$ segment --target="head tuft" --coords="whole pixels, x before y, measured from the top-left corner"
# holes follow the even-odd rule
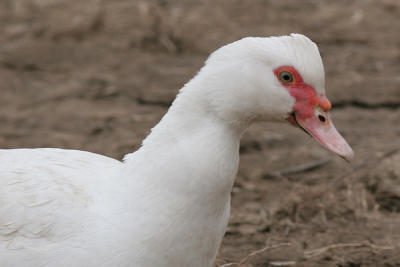
[[[259,61],[261,65],[267,64],[273,69],[284,65],[288,66],[292,66],[297,69],[303,78],[304,82],[312,86],[318,93],[324,93],[325,81],[324,70],[322,60],[317,45],[307,37],[301,34],[292,34],[288,36],[270,37],[247,37],[227,45],[214,52],[207,61],[207,63],[216,62],[220,62],[227,65],[227,62],[241,62],[241,64],[246,64],[246,62],[253,62]]]

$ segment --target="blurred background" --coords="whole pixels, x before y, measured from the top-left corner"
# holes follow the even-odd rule
[[[36,147],[56,147],[86,150],[121,159],[123,155],[137,149],[144,138],[167,110],[179,89],[198,71],[209,54],[218,47],[246,36],[286,35],[293,32],[305,34],[318,44],[325,64],[327,83],[327,94],[334,106],[332,114],[336,126],[356,151],[355,159],[350,165],[330,154],[299,130],[285,125],[261,124],[253,125],[245,134],[241,147],[241,162],[237,181],[233,191],[231,219],[216,265],[239,262],[251,253],[242,266],[400,266],[400,0],[287,0],[202,0],[196,1],[174,0],[143,1],[137,0],[0,0],[0,148]]]

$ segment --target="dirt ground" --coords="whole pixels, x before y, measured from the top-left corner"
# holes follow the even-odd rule
[[[334,105],[332,115],[337,127],[356,151],[355,160],[350,164],[329,153],[299,130],[285,125],[255,124],[246,133],[241,144],[241,164],[233,194],[231,219],[216,264],[222,266],[265,266],[339,266],[343,267],[370,266],[400,267],[400,0],[356,0],[352,1],[324,0],[219,0],[186,1],[182,0],[137,1],[129,0],[0,0],[0,148],[34,147],[57,147],[86,150],[117,158],[138,148],[142,140],[167,110],[180,87],[192,77],[214,49],[245,36],[281,35],[296,32],[305,34],[318,43],[325,63],[328,95]]]

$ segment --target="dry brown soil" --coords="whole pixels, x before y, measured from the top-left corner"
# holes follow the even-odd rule
[[[241,164],[233,194],[231,219],[216,265],[242,262],[241,266],[400,266],[400,4],[400,0],[245,0],[194,1],[174,0],[145,1],[123,0],[0,0],[0,147],[5,148],[30,147],[57,147],[87,150],[117,158],[138,148],[142,140],[165,112],[181,86],[195,74],[211,51],[222,45],[246,36],[284,35],[293,32],[304,33],[318,43],[326,68],[328,97],[334,102],[333,117],[337,127],[353,147],[357,156],[351,165],[330,154],[299,130],[285,125],[259,124],[252,126],[245,135],[241,147]]]

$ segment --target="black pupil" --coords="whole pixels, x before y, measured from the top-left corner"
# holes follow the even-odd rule
[[[326,120],[324,116],[320,115],[318,117],[320,121],[324,123],[325,121],[326,123]]]
[[[280,76],[281,76],[282,81],[287,82],[291,82],[292,80],[292,75],[288,72],[282,72]]]

